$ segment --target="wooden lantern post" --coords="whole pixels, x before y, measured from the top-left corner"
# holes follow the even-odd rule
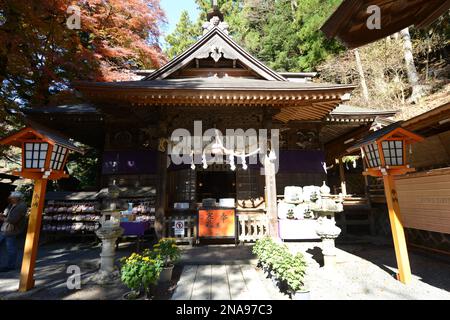
[[[63,171],[69,151],[73,151],[83,153],[70,140],[52,131],[41,127],[34,126],[25,128],[1,140],[0,144],[5,145],[10,145],[22,148],[22,166],[21,170],[12,172],[13,174],[27,179],[31,179],[35,181],[27,232],[24,249],[20,278],[19,291],[24,292],[29,290],[34,287],[34,272],[39,240],[47,182],[49,180],[58,180],[69,176]]]
[[[353,151],[357,149],[361,149],[365,162],[366,171],[362,174],[377,177],[382,177],[384,182],[385,194],[388,208],[394,246],[399,273],[398,272],[397,279],[406,285],[411,282],[411,272],[406,241],[395,184],[394,176],[398,175],[402,175],[416,170],[409,166],[407,146],[413,143],[418,142],[423,140],[423,138],[409,131],[402,128],[397,124],[393,124],[375,132],[365,138],[362,142],[347,151]]]

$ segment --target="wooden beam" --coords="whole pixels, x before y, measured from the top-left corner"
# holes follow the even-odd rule
[[[266,201],[267,213],[269,224],[268,232],[270,237],[275,238],[279,238],[278,227],[277,200],[275,165],[267,156],[265,156],[264,165],[265,179]]]
[[[267,214],[269,224],[268,228],[268,232],[270,237],[278,239],[279,238],[278,225],[277,199],[276,176],[276,172],[275,163],[271,161],[267,155],[264,158],[265,189],[266,214]],[[266,112],[263,118],[263,125],[268,131],[272,129],[272,118],[270,112]],[[271,149],[274,146],[270,145]]]
[[[31,210],[29,218],[28,227],[25,243],[20,277],[19,290],[21,292],[28,291],[34,287],[34,273],[38,247],[42,218],[42,213],[44,205],[47,180],[43,179],[35,180],[34,191],[31,206]]]
[[[391,175],[387,175],[383,176],[386,199],[388,207],[393,240],[394,244],[397,263],[399,272],[397,277],[399,281],[405,284],[409,284],[411,282],[412,278],[406,241],[404,230],[401,218],[400,209],[398,201],[398,197],[393,176]]]
[[[337,37],[349,48],[359,47],[363,45],[386,37],[411,25],[415,25],[419,28],[429,25],[450,8],[450,0],[441,1],[419,0],[400,0],[392,1],[376,0],[369,3],[381,7],[381,22],[382,28],[370,30],[367,26],[367,21],[369,14],[366,10],[369,5],[363,1],[353,0],[345,0],[335,12],[321,28],[329,38]]]
[[[369,132],[370,126],[364,125],[354,129],[350,132],[343,135],[325,144],[326,156],[326,160],[329,165],[337,158],[344,156],[348,154],[347,149],[359,139],[364,136]],[[354,139],[351,143],[344,143],[350,139]]]
[[[167,209],[167,170],[168,148],[167,144],[163,150],[158,150],[158,177],[157,182],[158,184],[156,202],[155,225],[155,232],[158,238],[164,237],[165,226],[164,225],[166,209]],[[168,128],[170,120],[165,116],[160,114],[160,126],[159,130],[161,139],[165,139],[168,135]]]
[[[339,170],[341,186],[341,192],[345,197],[347,194],[346,184],[345,175],[345,170],[343,164],[342,158],[340,156],[339,158]]]

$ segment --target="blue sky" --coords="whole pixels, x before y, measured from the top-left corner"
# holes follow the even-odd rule
[[[164,39],[165,35],[170,34],[174,30],[183,10],[188,10],[191,20],[194,21],[197,19],[198,13],[197,6],[194,0],[161,0],[161,6],[166,13],[167,18],[168,22],[167,26],[162,30],[164,34],[160,39],[162,45],[165,45]]]

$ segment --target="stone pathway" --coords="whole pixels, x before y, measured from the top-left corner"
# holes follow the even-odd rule
[[[171,300],[279,300],[288,299],[288,297],[279,292],[272,284],[270,280],[265,278],[263,273],[258,269],[251,265],[186,265],[184,268]]]

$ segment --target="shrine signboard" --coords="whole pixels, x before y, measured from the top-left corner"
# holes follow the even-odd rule
[[[199,215],[198,220],[199,224],[198,233],[199,238],[229,238],[231,239],[236,238],[236,218],[234,209],[203,209],[199,211]]]

